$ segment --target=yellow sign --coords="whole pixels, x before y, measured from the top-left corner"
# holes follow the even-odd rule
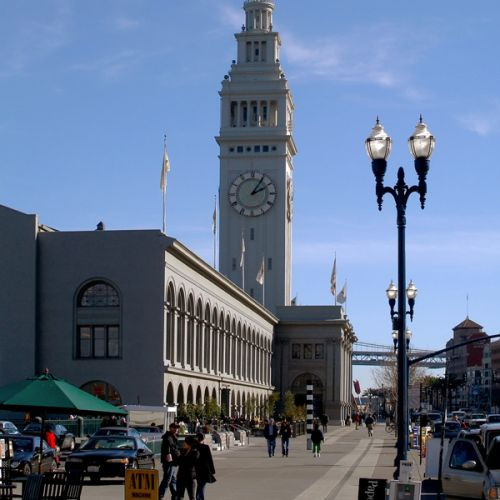
[[[157,500],[158,498],[159,474],[157,470],[139,470],[129,469],[125,471],[125,500],[131,500],[146,499]]]

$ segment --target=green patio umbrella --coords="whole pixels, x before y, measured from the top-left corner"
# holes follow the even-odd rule
[[[127,411],[117,407],[90,394],[69,383],[47,372],[42,375],[4,386],[0,388],[0,409],[19,411],[32,411],[39,410],[43,413],[63,413],[87,415],[99,415],[103,414],[126,415]]]
[[[116,407],[90,394],[67,382],[54,376],[46,370],[44,374],[37,377],[29,378],[25,380],[0,387],[0,409],[19,411],[38,412],[42,419],[41,428],[40,443],[43,443],[44,423],[47,413],[64,413],[84,415],[126,415],[128,411]],[[41,454],[40,452],[39,471],[41,466]]]

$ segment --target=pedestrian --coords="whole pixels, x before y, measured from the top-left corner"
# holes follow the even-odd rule
[[[290,423],[289,423],[286,418],[282,421],[279,433],[281,437],[282,451],[282,457],[288,457],[289,451],[289,440],[292,435],[292,428]]]
[[[373,436],[373,425],[375,421],[372,415],[370,414],[368,414],[365,419],[365,423],[368,431],[368,436],[371,437]]]
[[[189,500],[195,500],[196,464],[199,458],[200,454],[197,447],[197,440],[192,436],[187,435],[183,443],[178,460],[177,483],[177,488],[176,499],[180,499],[184,498],[184,492],[187,492]]]
[[[159,499],[162,500],[167,489],[170,489],[173,500],[176,500],[177,489],[176,486],[177,481],[176,480],[177,475],[178,461],[180,454],[178,447],[177,438],[178,430],[179,426],[175,423],[171,423],[169,426],[169,430],[162,436],[161,455],[161,461],[163,469],[163,477],[159,487]]]
[[[278,434],[278,429],[273,419],[271,417],[268,422],[264,428],[264,437],[266,438],[269,457],[274,456],[276,444],[276,438]]]
[[[197,486],[196,493],[196,500],[205,500],[205,488],[207,483],[213,483],[216,481],[215,476],[215,469],[210,447],[204,443],[204,434],[200,432],[196,436],[198,443],[199,458],[195,465]]]
[[[59,449],[57,445],[57,439],[52,427],[50,425],[46,425],[45,427],[44,438],[45,441],[49,447],[50,448],[54,450],[54,457],[57,465],[59,466],[60,464]]]
[[[329,420],[329,418],[326,414],[322,414],[320,418],[321,424],[322,424],[323,432],[326,433]]]
[[[358,430],[360,421],[360,418],[358,413],[355,413],[353,418],[354,420],[355,425],[355,429]]]
[[[312,446],[313,456],[316,457],[320,457],[321,447],[321,442],[324,441],[324,436],[322,432],[319,428],[319,424],[315,423],[311,435],[311,439],[313,447]]]

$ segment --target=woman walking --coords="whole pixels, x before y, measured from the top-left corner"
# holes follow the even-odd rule
[[[196,494],[196,500],[204,500],[206,496],[204,496],[206,484],[215,482],[215,471],[214,464],[209,445],[204,444],[204,434],[198,433],[196,437],[198,442],[199,457],[195,465],[197,485]]]
[[[196,471],[195,467],[200,455],[196,446],[197,444],[196,440],[191,436],[186,436],[186,437],[181,449],[181,453],[179,457],[179,465],[177,475],[177,498],[182,499],[186,490],[189,500],[195,500],[195,487]]]
[[[313,445],[312,449],[314,458],[315,457],[320,457],[321,447],[321,442],[324,441],[324,437],[322,432],[319,428],[319,424],[315,422],[311,436],[311,440]]]

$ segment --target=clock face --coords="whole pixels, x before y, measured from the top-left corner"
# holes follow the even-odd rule
[[[262,215],[268,211],[273,206],[276,196],[276,189],[273,183],[269,177],[257,171],[248,171],[238,176],[231,185],[229,191],[229,200],[232,207],[241,215],[254,217]]]

